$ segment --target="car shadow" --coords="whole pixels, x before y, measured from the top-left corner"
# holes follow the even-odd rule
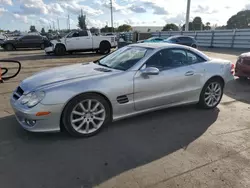
[[[77,187],[92,187],[108,180],[124,172],[152,162],[168,155],[180,149],[186,149],[188,145],[204,134],[209,127],[216,121],[219,113],[219,109],[209,110],[201,110],[191,106],[187,106],[158,111],[113,123],[99,134],[91,138],[81,139],[72,138],[65,133],[43,134],[30,133],[21,129],[13,116],[0,119],[0,181],[2,186],[12,188],[21,186],[26,188],[41,187],[58,187],[62,188]]]
[[[200,50],[204,52],[210,52],[223,54],[234,55],[238,56],[243,53],[248,52],[248,49],[238,49],[222,48],[211,48],[203,47],[199,47],[199,51]]]
[[[234,99],[245,103],[250,104],[250,80],[241,80],[237,78],[237,79],[230,81],[226,86],[224,91],[225,95],[226,95]]]
[[[53,59],[57,59],[74,58],[81,58],[94,57],[98,57],[102,56],[100,54],[92,53],[75,53],[71,55],[69,54],[67,54],[63,56],[48,55],[41,53],[39,54],[35,54],[37,55],[31,54],[21,55],[21,57],[19,53],[19,56],[5,58],[2,60],[12,60],[23,61],[36,60]]]

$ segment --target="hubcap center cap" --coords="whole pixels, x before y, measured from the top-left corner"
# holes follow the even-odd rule
[[[91,114],[89,113],[87,113],[86,116],[86,118],[91,118]]]

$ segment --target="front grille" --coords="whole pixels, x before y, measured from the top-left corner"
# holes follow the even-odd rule
[[[22,88],[19,86],[14,93],[13,96],[14,99],[17,100],[22,96],[24,92]]]
[[[129,102],[129,100],[127,96],[125,95],[121,96],[118,96],[117,98],[117,102],[121,104],[125,104],[125,103]]]

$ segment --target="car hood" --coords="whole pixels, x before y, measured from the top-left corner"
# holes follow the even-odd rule
[[[34,74],[33,76],[29,77],[22,81],[20,85],[23,90],[27,93],[41,87],[47,86],[52,84],[64,82],[71,81],[75,79],[88,78],[93,77],[95,78],[99,76],[109,75],[115,73],[120,72],[119,70],[115,70],[104,67],[91,62],[92,63],[77,64],[59,67],[54,68]]]

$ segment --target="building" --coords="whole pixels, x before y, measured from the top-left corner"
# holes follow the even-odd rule
[[[146,32],[158,32],[162,31],[163,27],[164,26],[132,26],[132,31],[137,32],[145,33]]]

